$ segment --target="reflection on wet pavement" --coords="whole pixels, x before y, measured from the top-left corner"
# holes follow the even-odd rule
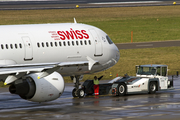
[[[73,98],[71,95],[72,86],[67,86],[62,96],[56,100],[51,102],[43,103],[37,103],[26,101],[15,95],[12,95],[8,92],[4,92],[0,93],[0,120],[10,120],[14,119],[33,120],[37,120],[44,119],[42,120],[71,119],[79,120],[86,119],[90,120],[99,119],[110,119],[114,120],[119,119],[133,119],[131,118],[140,119],[180,119],[180,79],[176,77],[174,83],[175,88],[174,90],[157,92],[156,94],[143,94],[129,95],[121,97],[107,96],[88,96],[81,99],[77,98]]]

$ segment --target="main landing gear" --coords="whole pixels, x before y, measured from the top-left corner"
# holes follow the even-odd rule
[[[77,76],[71,76],[71,78],[73,81],[75,85],[73,86],[75,87],[72,91],[72,96],[75,97],[83,98],[85,94],[84,90],[81,88],[79,90],[79,85],[81,85],[79,81],[81,76],[79,75],[75,75]]]

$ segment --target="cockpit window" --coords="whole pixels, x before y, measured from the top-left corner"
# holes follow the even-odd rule
[[[109,44],[113,44],[112,40],[110,39],[108,35],[107,34],[106,38]]]

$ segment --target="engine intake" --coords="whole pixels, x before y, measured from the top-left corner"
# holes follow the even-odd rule
[[[13,94],[18,94],[21,98],[26,99],[31,99],[35,94],[36,90],[36,86],[34,80],[30,77],[25,78],[27,79],[22,79],[15,81],[15,83],[10,86],[9,89],[10,93]]]
[[[53,73],[43,78],[39,79],[37,79],[37,78],[39,74],[40,73],[36,73],[30,74],[24,79],[20,79],[15,81],[9,88],[10,93],[19,95],[22,98],[30,101],[39,102],[45,102],[54,100],[60,97],[62,94],[64,90],[64,80],[60,74],[56,72],[53,72]]]

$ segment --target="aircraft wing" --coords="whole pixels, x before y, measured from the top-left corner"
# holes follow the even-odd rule
[[[32,65],[33,66],[30,65],[25,66],[27,65],[24,66],[20,65],[21,66],[14,65],[16,66],[10,65],[12,66],[7,65],[7,66],[0,67],[0,75],[5,74],[10,74],[17,73],[15,74],[19,73],[24,72],[28,74],[31,72],[40,72],[44,70],[45,69],[49,69],[53,68],[53,65],[52,65],[48,66],[50,65],[44,66],[34,66]]]
[[[4,83],[5,85],[11,83],[25,75],[31,73],[40,73],[38,77],[38,79],[39,79],[48,75],[52,73],[61,67],[71,66],[80,65],[88,65],[89,70],[91,69],[94,64],[98,62],[99,61],[94,61],[90,58],[86,58],[89,60],[85,61],[77,61],[67,62],[51,63],[29,64],[23,64],[7,65],[1,65],[0,68],[0,75],[7,75],[7,78],[5,79],[5,83]]]

